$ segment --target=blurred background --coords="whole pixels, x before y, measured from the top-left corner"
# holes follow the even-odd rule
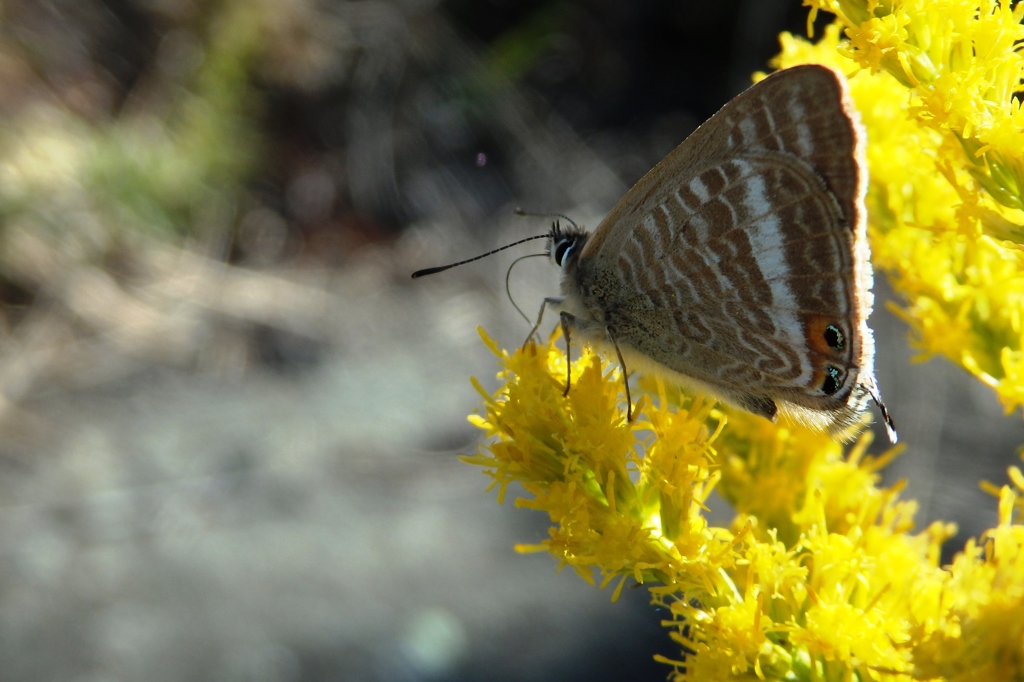
[[[778,31],[805,33],[806,13],[795,0],[547,0],[1,0],[0,5],[0,680],[144,680],[365,681],[663,679],[669,670],[651,661],[654,653],[677,655],[643,589],[627,590],[616,604],[569,572],[556,575],[547,555],[515,555],[512,545],[546,538],[547,518],[496,503],[481,472],[456,460],[479,442],[465,418],[479,403],[468,376],[493,386],[496,364],[477,337],[477,324],[513,348],[529,330],[505,297],[503,274],[517,251],[414,282],[413,269],[451,262],[547,229],[548,220],[512,216],[513,207],[564,213],[592,228],[626,189],[750,79],[776,51]],[[920,526],[938,518],[961,524],[946,556],[995,521],[995,502],[977,488],[981,478],[1001,483],[1024,437],[1020,415],[1003,416],[993,393],[942,361],[912,364],[904,326],[884,308],[891,295],[882,276],[877,283],[878,380],[908,449],[885,473],[921,502]],[[530,312],[557,288],[557,273],[543,258],[512,271],[512,294]]]

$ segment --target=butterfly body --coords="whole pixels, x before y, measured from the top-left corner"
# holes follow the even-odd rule
[[[629,368],[663,375],[774,421],[780,413],[844,437],[873,398],[879,403],[892,439],[896,436],[878,395],[873,372],[873,339],[867,323],[872,301],[864,205],[865,177],[862,136],[841,77],[826,67],[804,65],[772,75],[729,102],[644,177],[618,203],[592,234],[555,227],[550,236],[550,255],[562,269],[561,298],[548,300],[561,309],[566,330],[599,345],[614,348]]]

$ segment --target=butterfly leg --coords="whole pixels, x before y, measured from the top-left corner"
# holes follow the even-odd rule
[[[563,397],[567,397],[571,386],[571,370],[570,347],[570,326],[576,318],[569,313],[562,311],[560,315],[561,326],[566,345],[566,356],[567,376],[565,389],[563,393]]]
[[[608,326],[607,333],[609,338],[614,346],[622,371],[624,385],[627,404],[627,421],[631,423],[633,419],[632,410],[632,404],[629,386],[626,366],[623,357],[612,328]]]
[[[542,322],[544,312],[547,305],[560,306],[564,299],[557,297],[546,297],[542,301],[536,323],[535,323],[523,345],[524,347],[535,337]],[[565,328],[563,323],[563,325],[563,331]]]

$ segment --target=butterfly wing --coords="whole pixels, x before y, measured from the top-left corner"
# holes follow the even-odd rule
[[[681,179],[689,179],[722,161],[752,151],[775,151],[795,156],[806,162],[822,179],[839,204],[851,230],[857,232],[864,229],[863,200],[866,184],[863,144],[858,118],[841,76],[831,69],[820,65],[803,65],[784,70],[771,75],[734,98],[697,129],[641,179],[612,209],[588,240],[584,254],[591,259],[612,259],[629,232],[619,227],[621,223],[633,224],[678,187]]]
[[[748,410],[775,419],[777,401],[823,419],[824,425],[841,428],[851,424],[864,409],[873,380],[873,346],[866,320],[869,313],[871,276],[864,226],[862,152],[858,129],[841,79],[826,67],[806,66],[778,72],[734,99],[645,176],[609,214],[585,245],[569,282],[598,326],[604,326],[630,357],[694,379]]]
[[[790,157],[770,153],[737,157],[703,172],[660,204],[634,228],[610,271],[619,285],[602,287],[601,305],[617,339],[669,369],[738,394],[785,400],[814,409],[840,409],[855,386],[861,335],[852,320],[857,314],[857,291],[850,275],[854,266],[852,234],[844,225],[837,204],[808,166]]]

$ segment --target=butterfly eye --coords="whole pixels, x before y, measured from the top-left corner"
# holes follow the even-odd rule
[[[557,265],[562,266],[575,245],[575,240],[571,239],[563,239],[556,244],[554,252],[554,260]]]

